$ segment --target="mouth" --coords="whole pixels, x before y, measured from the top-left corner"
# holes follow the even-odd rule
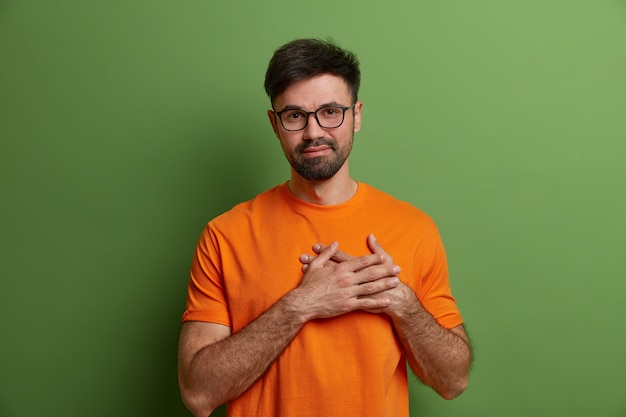
[[[305,157],[310,158],[326,155],[332,152],[332,147],[324,145],[322,146],[314,146],[308,147],[302,150],[302,153]]]
[[[330,140],[323,140],[312,141],[304,143],[298,146],[297,151],[303,156],[307,158],[312,158],[320,156],[328,155],[336,150],[336,144]]]

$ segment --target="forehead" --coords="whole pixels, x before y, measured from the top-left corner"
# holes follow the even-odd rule
[[[322,105],[330,103],[336,103],[346,105],[350,105],[352,96],[348,85],[342,77],[329,74],[324,74],[300,81],[291,85],[282,93],[277,96],[274,101],[274,109],[281,109],[287,106],[295,106],[307,109],[314,109]]]

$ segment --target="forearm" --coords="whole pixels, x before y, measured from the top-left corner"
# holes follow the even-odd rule
[[[400,312],[391,317],[405,351],[409,364],[414,372],[420,377],[425,384],[430,386],[444,398],[451,399],[461,394],[467,386],[468,377],[472,359],[471,347],[462,327],[449,330],[441,327],[428,311],[421,304],[411,291],[412,297]]]
[[[338,249],[336,242],[320,252],[319,256],[310,262],[299,285],[247,326],[233,335],[227,327],[215,324],[199,323],[183,326],[179,348],[179,381],[184,402],[195,415],[206,417],[218,406],[241,395],[258,379],[262,377],[300,330],[305,323],[311,319],[335,317],[355,310],[382,309],[390,305],[390,299],[376,299],[365,296],[390,290],[399,284],[396,266],[385,265],[383,256],[372,254],[341,263],[327,264]]]
[[[202,348],[181,364],[181,387],[185,401],[192,412],[198,416],[207,416],[220,405],[241,395],[258,379],[265,373],[295,336],[304,324],[301,314],[292,307],[291,296],[287,294],[267,311],[240,331],[230,336]]]

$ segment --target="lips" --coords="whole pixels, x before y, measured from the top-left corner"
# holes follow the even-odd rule
[[[328,146],[319,146],[315,147],[309,147],[303,150],[302,153],[305,157],[314,157],[326,155],[332,151],[332,148]]]
[[[317,146],[315,147],[309,147],[304,149],[303,152],[304,153],[314,153],[318,152],[333,149],[329,146]]]
[[[296,150],[300,153],[308,157],[320,156],[327,154],[335,149],[336,146],[334,142],[329,140],[319,140],[299,144]]]

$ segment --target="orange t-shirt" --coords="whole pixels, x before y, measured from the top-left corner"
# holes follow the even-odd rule
[[[312,244],[338,242],[341,251],[357,256],[371,253],[367,245],[367,236],[373,233],[386,251],[401,268],[400,279],[412,288],[423,305],[444,328],[451,328],[461,324],[462,319],[450,290],[445,252],[434,222],[421,210],[360,182],[358,192],[348,201],[336,206],[319,206],[296,199],[284,184],[259,195],[253,200],[240,204],[210,222],[200,238],[192,265],[186,309],[182,321],[202,321],[228,325],[234,334],[261,315],[286,293],[298,286],[302,276],[300,254],[311,253]],[[249,416],[259,417],[270,416],[356,416],[408,416],[408,392],[406,360],[390,320],[386,315],[357,311],[333,318],[312,320],[305,325],[263,377],[238,398],[228,403],[227,412],[230,417]]]

